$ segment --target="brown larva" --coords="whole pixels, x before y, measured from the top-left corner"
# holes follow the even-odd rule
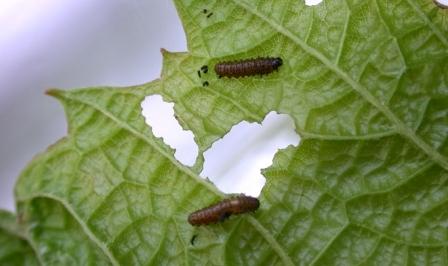
[[[215,72],[221,77],[240,77],[258,75],[268,74],[278,69],[283,63],[282,59],[279,57],[275,58],[269,57],[264,58],[249,59],[238,61],[222,62],[215,65]]]
[[[231,215],[235,215],[244,213],[254,211],[258,209],[260,204],[258,199],[253,197],[247,196],[242,194],[237,196],[230,198],[222,200],[222,201],[205,208],[201,209],[190,214],[188,218],[188,222],[193,226],[197,226],[220,222],[225,220]]]

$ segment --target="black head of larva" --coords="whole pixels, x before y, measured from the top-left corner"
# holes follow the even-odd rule
[[[275,70],[279,68],[283,63],[282,59],[279,57],[275,58],[274,58],[271,63],[273,68],[274,70],[275,68]]]

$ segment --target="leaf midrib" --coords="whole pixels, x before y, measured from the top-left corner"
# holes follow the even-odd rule
[[[247,4],[239,1],[233,0],[233,2],[255,16],[256,16],[267,23],[274,29],[288,38],[306,52],[320,61],[331,70],[345,81],[367,101],[383,113],[397,129],[397,131],[407,138],[424,152],[438,164],[446,170],[448,170],[448,160],[436,150],[425,142],[410,128],[401,121],[388,107],[384,105],[369,92],[369,90],[354,80],[344,71],[332,62],[320,52],[307,44],[291,32],[281,25],[270,19]]]
[[[129,126],[118,118],[94,103],[90,102],[74,97],[70,97],[70,94],[75,92],[58,91],[55,95],[60,98],[64,99],[64,98],[84,104],[100,112],[121,127],[137,137],[143,140],[157,150],[160,154],[168,159],[189,177],[219,197],[224,198],[225,194],[216,189],[214,186],[208,183],[189,169],[181,164],[156,143],[155,143],[137,130]],[[249,216],[248,220],[277,254],[285,265],[293,266],[294,264],[284,248],[278,243],[273,235],[256,219]],[[88,230],[81,218],[74,215],[75,211],[70,208],[70,212],[81,225],[81,226],[87,234],[96,244],[100,245],[100,248],[109,256],[115,260],[115,259],[108,249],[102,246],[93,233]],[[65,208],[69,208],[68,204],[64,204]],[[53,199],[57,200],[54,196]]]

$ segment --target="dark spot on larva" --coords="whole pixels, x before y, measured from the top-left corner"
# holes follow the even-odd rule
[[[219,222],[222,222],[229,218],[231,215],[231,213],[230,212],[227,212],[223,213],[220,217]]]
[[[209,82],[208,81],[204,81],[206,82],[203,82],[202,86],[203,84],[203,87],[205,87],[209,86]]]
[[[210,18],[213,14],[213,12],[212,12],[208,14],[207,17],[208,18]]]
[[[203,9],[203,13],[205,14],[209,11],[207,9]]]
[[[197,73],[199,77],[200,79],[201,77],[201,73],[198,69]]]

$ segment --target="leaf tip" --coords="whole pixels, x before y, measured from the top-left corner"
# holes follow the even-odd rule
[[[164,48],[161,48],[160,51],[162,55],[166,55],[164,54],[169,53],[169,51]]]
[[[61,98],[64,92],[63,90],[58,89],[54,88],[50,88],[45,91],[45,94],[56,98]]]

